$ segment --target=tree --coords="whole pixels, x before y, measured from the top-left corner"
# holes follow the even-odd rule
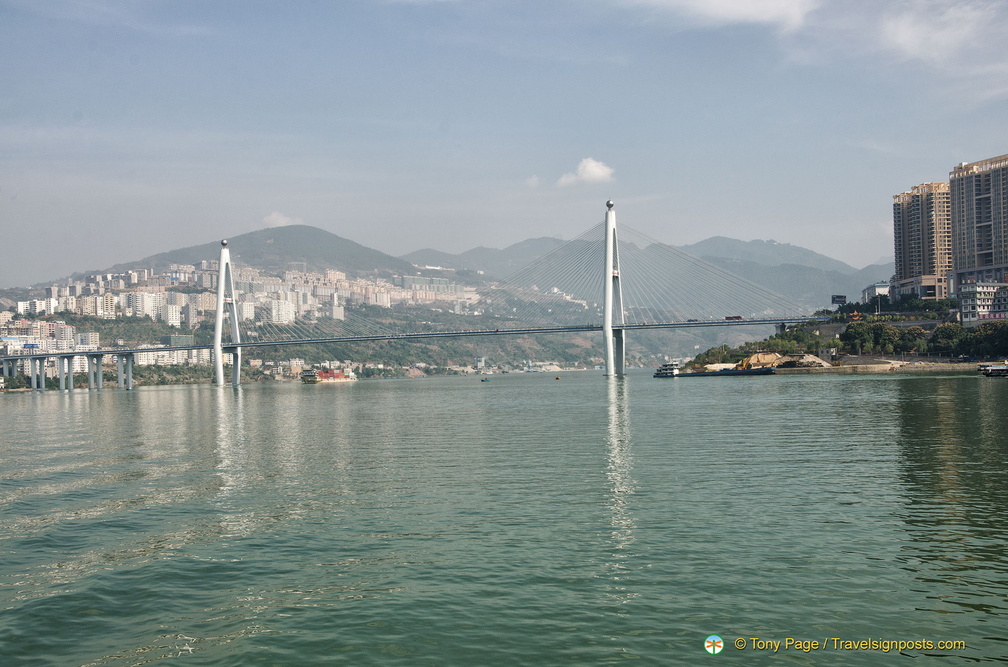
[[[901,331],[899,340],[895,351],[903,353],[914,353],[921,354],[926,353],[928,349],[927,334],[925,330],[918,326],[913,326]]]
[[[962,325],[955,323],[947,323],[938,326],[932,333],[929,343],[930,349],[936,352],[951,355],[964,353],[960,348],[966,337],[966,332]]]
[[[871,325],[864,322],[855,322],[848,325],[844,331],[840,334],[840,339],[850,352],[871,352],[874,346],[874,337],[871,330]]]

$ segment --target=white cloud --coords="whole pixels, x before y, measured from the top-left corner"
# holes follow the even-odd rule
[[[565,174],[558,180],[557,185],[561,187],[572,185],[578,183],[600,183],[612,181],[614,170],[604,163],[589,157],[581,160],[575,172]]]
[[[997,29],[998,19],[997,7],[987,2],[969,2],[952,5],[938,4],[926,0],[903,5],[883,16],[880,22],[880,37],[884,46],[908,58],[923,61],[933,65],[944,66],[956,60],[962,54],[984,43],[984,52],[1003,55],[1003,49],[990,49],[991,43],[983,37],[994,38],[994,45],[1003,38],[1003,33]],[[989,34],[991,28],[995,28],[994,34]],[[1004,18],[1000,27],[1004,28]]]
[[[262,223],[268,228],[292,225],[299,225],[304,224],[303,220],[298,217],[292,217],[278,211],[273,211],[262,219]]]
[[[1008,74],[1008,42],[1003,38],[1008,31],[1008,3],[1003,0],[858,0],[608,0],[616,6],[666,15],[676,22],[675,29],[693,28],[710,29],[735,25],[759,25],[778,30],[781,47],[797,62],[815,65],[828,61],[867,58],[876,63],[883,55],[906,62],[923,64],[943,76],[954,89],[950,93],[973,99],[990,99],[1003,95],[1008,87],[1001,83]]]
[[[815,10],[820,4],[819,0],[634,0],[635,4],[671,11],[685,16],[701,23],[720,25],[738,23],[749,23],[773,25],[789,31],[801,27],[809,13]]]

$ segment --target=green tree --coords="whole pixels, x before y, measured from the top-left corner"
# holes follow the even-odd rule
[[[928,348],[927,334],[925,330],[917,325],[900,331],[900,338],[897,344],[896,352],[923,354],[927,352]]]
[[[929,343],[930,349],[936,352],[950,355],[963,353],[961,346],[966,338],[966,332],[962,325],[955,323],[946,323],[939,326],[932,332]]]
[[[873,350],[875,343],[871,325],[865,322],[855,322],[848,325],[844,331],[840,334],[840,340],[849,352],[869,353]]]

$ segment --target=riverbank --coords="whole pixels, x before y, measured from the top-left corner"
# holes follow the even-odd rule
[[[977,362],[939,361],[887,359],[880,357],[847,357],[829,367],[777,368],[776,374],[820,374],[824,373],[837,374],[888,374],[892,373],[915,374],[977,374]]]

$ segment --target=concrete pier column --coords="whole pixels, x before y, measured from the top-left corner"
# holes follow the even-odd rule
[[[102,387],[102,355],[87,354],[88,378],[88,383],[89,389],[101,391]]]
[[[123,389],[125,386],[124,361],[124,355],[121,353],[117,355],[117,384],[118,388]]]
[[[58,375],[60,382],[60,389],[66,391],[72,391],[74,387],[73,366],[74,356],[57,356],[58,371]]]
[[[240,385],[241,350],[240,346],[239,347],[225,348],[225,352],[231,353],[232,357],[232,385],[236,387]]]
[[[35,363],[35,388],[40,391],[46,391],[45,378],[46,357],[38,357],[33,360]]]
[[[125,362],[126,368],[125,388],[128,390],[133,390],[133,381],[132,374],[133,370],[134,354],[127,354]]]

